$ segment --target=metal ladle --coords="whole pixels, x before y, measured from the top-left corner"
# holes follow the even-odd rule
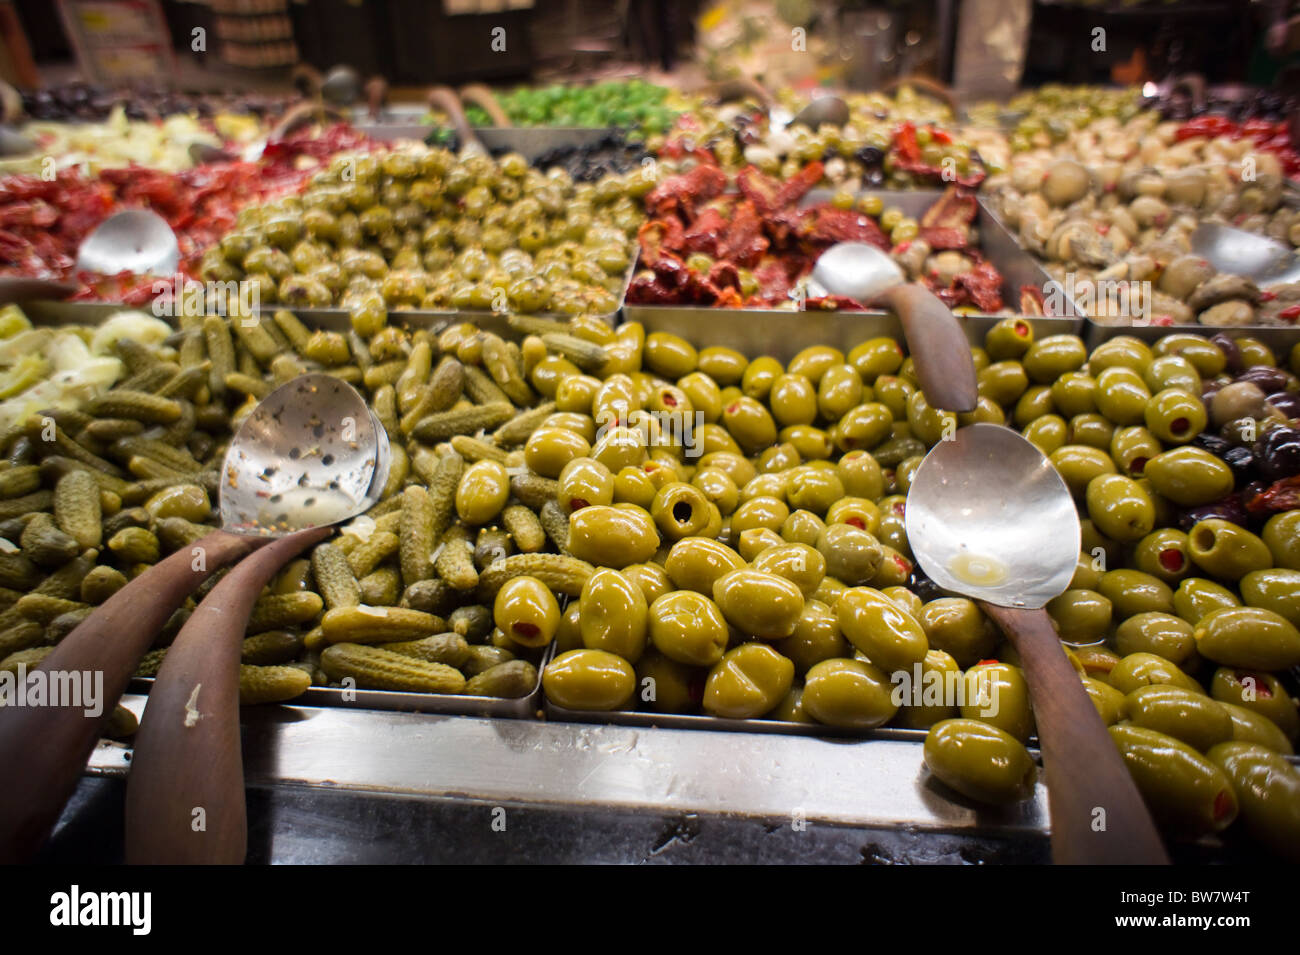
[[[1200,223],[1191,235],[1191,250],[1193,254],[1205,259],[1219,271],[1248,278],[1261,286],[1289,283],[1300,280],[1300,255],[1288,246],[1251,232],[1217,223]]]
[[[50,673],[102,672],[101,713],[90,717],[77,707],[0,707],[0,764],[17,767],[0,790],[0,863],[26,860],[40,847],[75,787],[87,759],[139,662],[171,615],[194,589],[221,567],[241,561],[203,600],[172,643],[153,688],[138,736],[127,800],[128,857],[133,861],[242,861],[247,840],[238,721],[239,648],[253,602],[285,561],[328,534],[328,527],[370,509],[386,484],[391,457],[386,432],[354,388],[334,376],[318,373],[301,376],[273,391],[248,415],[229,446],[220,474],[219,511],[223,526],[166,558],[119,590],[68,635],[38,667]],[[193,832],[191,811],[198,805],[206,808],[207,832]]]
[[[908,539],[919,564],[939,587],[974,599],[1003,630],[1019,654],[1031,697],[1048,787],[1053,858],[1060,864],[1166,864],[1168,859],[1151,817],[1100,717],[1061,648],[1060,641],[1044,606],[1070,585],[1080,549],[1080,527],[1074,503],[1061,477],[1039,450],[1014,431],[1000,425],[977,423],[934,445],[913,477],[904,511]]]
[[[809,296],[832,294],[849,297],[864,304],[881,304],[898,314],[923,391],[931,405],[942,410],[966,412],[975,409],[978,396],[973,358],[966,337],[951,310],[923,285],[907,282],[902,271],[887,253],[866,242],[846,242],[833,245],[818,258],[808,284]]]

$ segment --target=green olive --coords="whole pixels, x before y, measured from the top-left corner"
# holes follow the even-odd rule
[[[865,384],[872,385],[880,375],[894,375],[900,368],[905,356],[898,342],[891,337],[877,337],[861,343],[851,350],[848,355],[848,363],[854,367]]]
[[[665,539],[675,541],[701,533],[707,525],[709,519],[708,500],[698,488],[682,482],[669,482],[658,491],[651,505],[651,515]]]
[[[1141,653],[1155,654],[1180,667],[1192,660],[1196,645],[1193,635],[1193,626],[1185,620],[1170,613],[1150,611],[1136,614],[1125,619],[1116,629],[1114,639],[1115,648],[1122,655]]]
[[[1024,318],[1003,318],[986,333],[984,346],[993,361],[1003,361],[1019,359],[1028,351],[1034,340],[1032,327]]]
[[[698,365],[699,356],[695,348],[685,340],[677,336],[656,331],[645,338],[644,353],[645,362],[651,371],[666,378],[675,380],[693,372]]]
[[[1144,411],[1144,417],[1147,428],[1160,440],[1175,444],[1187,443],[1204,429],[1207,421],[1206,410],[1199,397],[1179,388],[1167,388],[1152,396]]]
[[[1300,714],[1297,710],[1296,702],[1273,674],[1255,670],[1220,667],[1213,675],[1211,681],[1211,695],[1214,699],[1235,704],[1270,720],[1293,742],[1300,737]]]
[[[743,568],[745,563],[738,553],[728,546],[707,538],[690,537],[677,541],[672,547],[664,563],[664,568],[676,588],[712,595],[714,585],[718,578],[731,571]]]
[[[1300,571],[1300,508],[1273,515],[1265,525],[1262,536],[1272,555],[1274,567]]]
[[[1226,357],[1223,351],[1214,343],[1201,336],[1190,334],[1175,334],[1165,336],[1157,342],[1153,350],[1157,356],[1174,355],[1182,358],[1192,365],[1198,374],[1205,379],[1215,377],[1223,372],[1226,364]]]
[[[1106,572],[1102,576],[1097,589],[1101,594],[1111,601],[1117,619],[1124,620],[1135,615],[1149,612],[1174,613],[1173,592],[1161,579],[1137,570],[1119,569]]]
[[[749,453],[755,453],[771,445],[776,441],[777,433],[776,425],[767,409],[754,398],[743,396],[725,406],[723,410],[722,422],[741,447]]]
[[[1217,501],[1232,491],[1235,481],[1232,471],[1221,459],[1199,448],[1186,446],[1163,452],[1147,462],[1143,474],[1160,495],[1183,507],[1194,507]]]
[[[631,664],[619,656],[602,650],[576,649],[558,655],[543,670],[542,685],[548,699],[560,707],[574,710],[605,711],[618,709],[624,706],[632,699],[637,685],[636,674]]]
[[[1122,719],[1125,696],[1113,687],[1093,677],[1083,677],[1084,688],[1105,725],[1113,725]]]
[[[1178,834],[1193,837],[1223,830],[1235,820],[1238,809],[1237,799],[1228,778],[1218,767],[1185,743],[1161,732],[1130,724],[1118,724],[1108,729],[1148,807],[1159,825]]]
[[[1145,371],[1153,359],[1152,351],[1146,343],[1132,336],[1118,336],[1098,345],[1089,357],[1089,367],[1093,374],[1098,375],[1110,368],[1118,367],[1134,370],[1140,373]]]
[[[760,717],[772,710],[789,692],[793,682],[794,664],[764,643],[745,643],[728,652],[711,670],[706,681],[703,700],[703,710],[715,716],[736,719],[748,719]]]
[[[985,722],[997,727],[1023,743],[1028,741],[1034,730],[1034,721],[1029,699],[1027,682],[1019,668],[1005,663],[981,663],[965,671],[964,690],[960,711],[963,718]]]
[[[821,518],[809,511],[797,510],[792,512],[782,525],[780,531],[780,535],[786,542],[807,544],[814,547],[825,525]]]
[[[1284,569],[1264,569],[1248,573],[1238,582],[1243,600],[1249,606],[1265,608],[1285,618],[1294,626],[1300,626],[1300,571]]]
[[[617,571],[601,568],[591,575],[583,587],[580,598],[580,628],[583,645],[589,649],[604,650],[618,655],[635,664],[645,649],[648,625],[648,611],[645,596],[637,585]]]
[[[502,632],[515,642],[526,647],[543,647],[554,639],[560,623],[560,611],[555,596],[540,580],[529,576],[519,576],[506,581],[498,592],[493,606],[493,619]]]
[[[836,468],[847,495],[873,501],[882,496],[884,484],[881,467],[874,457],[867,451],[850,451],[842,456],[836,464]]]
[[[545,477],[557,478],[568,463],[578,458],[593,457],[600,461],[601,456],[596,453],[583,435],[563,428],[547,427],[534,431],[525,445],[524,452],[525,461],[534,472]],[[608,462],[602,461],[608,467]]]
[[[793,633],[804,606],[804,596],[795,584],[783,577],[753,569],[737,569],[724,574],[716,580],[713,586],[713,596],[728,622],[742,633],[750,636],[767,639],[786,637]]]
[[[1175,528],[1160,528],[1143,538],[1135,547],[1133,560],[1138,569],[1171,584],[1176,584],[1188,575],[1191,570],[1187,534]]]
[[[1115,464],[1108,454],[1096,448],[1077,444],[1065,444],[1048,455],[1049,461],[1056,469],[1073,495],[1082,499],[1090,482],[1099,476],[1115,474],[1117,470]]]
[[[1259,745],[1246,742],[1224,742],[1212,748],[1207,754],[1208,759],[1224,773],[1230,781],[1239,804],[1241,818],[1252,837],[1271,851],[1293,862],[1300,861],[1300,772],[1282,756]]]
[[[1116,366],[1105,369],[1098,374],[1095,396],[1098,411],[1117,425],[1125,426],[1138,424],[1144,421],[1145,410],[1152,396],[1140,374],[1129,367]]]
[[[961,669],[952,656],[942,650],[930,649],[920,665],[919,682],[914,681],[910,688],[901,683],[895,685],[895,702],[902,702],[893,725],[914,729],[926,729],[943,720],[957,717],[959,711],[954,703],[962,676]],[[915,667],[912,674],[918,673]]]
[[[863,382],[857,370],[850,364],[832,365],[825,370],[817,387],[817,407],[822,417],[829,420],[839,419],[845,412],[859,404],[864,394]]]
[[[484,460],[475,463],[464,471],[455,493],[455,509],[461,519],[470,524],[480,525],[493,521],[504,507],[509,497],[510,490],[509,477],[504,466],[494,461]]]
[[[879,591],[869,587],[854,587],[842,593],[835,608],[843,636],[872,662],[887,672],[910,670],[913,665],[921,662],[929,648],[925,631],[918,621]]]
[[[1097,381],[1090,375],[1084,371],[1067,372],[1050,385],[1052,405],[1061,416],[1071,417],[1097,411],[1096,397]]]
[[[930,728],[924,744],[924,760],[931,773],[946,785],[967,797],[981,803],[1004,804],[1021,801],[1032,796],[1037,778],[1037,767],[1022,743],[999,728],[983,722],[960,718],[941,721]]]
[[[804,710],[821,724],[848,729],[870,729],[886,723],[898,712],[898,704],[893,700],[894,688],[886,674],[873,664],[861,660],[834,658],[818,662],[807,671],[802,700]]]
[[[1226,709],[1219,703],[1200,693],[1169,685],[1149,685],[1132,690],[1124,699],[1124,712],[1127,719],[1136,725],[1166,734],[1184,742],[1199,752],[1204,752],[1216,744],[1233,738],[1233,722]]]
[[[1013,420],[1018,427],[1024,428],[1038,418],[1056,411],[1049,386],[1043,385],[1031,385],[1017,402],[1013,412]]]
[[[924,604],[917,617],[923,628],[930,646],[948,653],[963,667],[970,667],[993,653],[998,641],[998,636],[991,623],[975,603],[967,598],[937,598]]]
[[[630,505],[590,506],[574,512],[570,515],[570,531],[568,549],[570,555],[597,565],[618,569],[650,560],[659,548],[659,535],[653,520],[643,508]]]
[[[1116,429],[1108,419],[1098,414],[1087,413],[1074,416],[1069,423],[1069,443],[1089,446],[1108,451]]]
[[[788,477],[787,499],[791,508],[809,510],[819,515],[825,514],[834,503],[844,498],[846,492],[835,468],[808,466],[801,466],[791,470]]]
[[[879,541],[871,533],[848,524],[832,524],[826,526],[819,536],[816,547],[826,561],[826,574],[850,586],[858,586],[870,580],[877,573],[884,557]]]
[[[1108,447],[1112,458],[1122,473],[1134,478],[1144,477],[1147,463],[1164,450],[1162,443],[1146,428],[1139,425],[1116,429]]]
[[[1105,637],[1110,628],[1113,612],[1111,601],[1096,591],[1068,589],[1047,603],[1047,610],[1055,624],[1062,640],[1066,643],[1084,645],[1098,642]]]
[[[1194,625],[1206,614],[1217,609],[1239,606],[1240,602],[1232,591],[1212,581],[1192,576],[1182,581],[1174,595],[1175,612],[1185,620]]]
[[[1229,667],[1283,670],[1300,664],[1300,631],[1286,619],[1270,610],[1258,607],[1228,607],[1210,611],[1196,623],[1194,633],[1198,651],[1205,658]]]
[[[716,346],[703,349],[698,353],[697,366],[699,371],[706,374],[723,387],[740,384],[749,363],[743,354],[732,349]]]
[[[851,407],[840,419],[832,430],[836,444],[842,451],[851,452],[857,450],[875,448],[888,438],[896,417],[888,406],[879,402],[868,402]]]
[[[790,508],[778,497],[760,494],[744,501],[731,515],[731,526],[734,534],[738,534],[753,528],[765,528],[774,532],[778,532],[790,513]],[[780,478],[780,483],[784,484],[784,478]]]
[[[1188,551],[1191,558],[1202,570],[1215,577],[1235,582],[1251,572],[1269,568],[1273,562],[1269,548],[1259,537],[1229,521],[1218,519],[1208,519],[1196,523],[1188,533]]]
[[[1290,742],[1277,724],[1260,713],[1254,712],[1242,706],[1222,700],[1217,701],[1231,717],[1233,728],[1233,741],[1255,743],[1283,755],[1293,755],[1294,750]]]
[[[809,425],[791,425],[781,429],[778,433],[778,440],[791,445],[803,459],[810,461],[819,460],[828,460],[834,453],[835,447],[830,433],[820,428]]]
[[[1107,681],[1119,691],[1127,694],[1142,686],[1152,684],[1168,684],[1204,694],[1204,690],[1199,684],[1170,661],[1151,653],[1137,652],[1124,656],[1111,670]]]
[[[615,478],[604,465],[593,459],[584,457],[572,459],[559,474],[559,488],[556,500],[567,513],[592,505],[610,505],[614,502],[615,488]]]
[[[1050,384],[1067,372],[1078,370],[1088,359],[1087,349],[1081,339],[1073,335],[1054,335],[1033,342],[1023,355],[1022,362],[1030,378],[1040,384]]]
[[[767,399],[775,381],[786,372],[780,362],[770,356],[761,356],[750,361],[744,371],[740,384],[743,395],[752,399],[761,400]]]
[[[1045,414],[1030,422],[1023,430],[1023,436],[1042,453],[1049,456],[1058,449],[1065,445],[1069,434],[1069,427],[1064,419],[1054,414]]]
[[[1087,483],[1085,497],[1089,517],[1103,534],[1121,543],[1134,543],[1152,532],[1155,521],[1155,508],[1150,496],[1132,479],[1116,474],[1099,474]]]
[[[687,713],[696,710],[702,698],[705,674],[701,669],[671,659],[651,648],[647,650],[637,663],[635,668],[640,699],[649,704],[651,709],[661,713]]]
[[[837,349],[827,346],[817,345],[803,349],[790,360],[786,370],[791,374],[802,374],[809,378],[815,385],[819,384],[824,374],[832,367],[845,364],[845,355]]]

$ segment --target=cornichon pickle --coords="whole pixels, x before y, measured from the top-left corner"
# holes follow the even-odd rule
[[[95,481],[88,472],[77,470],[65,474],[56,485],[53,501],[55,520],[59,528],[76,540],[82,549],[98,546],[102,539],[102,517],[99,488]]]
[[[341,642],[328,647],[321,653],[320,664],[331,680],[338,681],[351,678],[357,687],[368,689],[458,694],[464,690],[467,681],[461,672],[445,664],[423,660],[371,646],[349,642]]]
[[[239,693],[241,705],[246,705],[287,701],[301,695],[311,686],[311,677],[299,668],[287,666],[267,666],[240,664]]]
[[[327,542],[317,545],[311,556],[311,566],[317,589],[328,609],[356,606],[361,603],[360,587],[348,558],[336,545]]]
[[[487,669],[471,677],[466,683],[462,692],[468,696],[487,696],[511,699],[527,696],[538,684],[538,674],[534,664],[524,660],[510,660]]]

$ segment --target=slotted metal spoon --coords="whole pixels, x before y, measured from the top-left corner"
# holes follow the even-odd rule
[[[999,425],[977,422],[932,447],[915,474],[906,500],[905,521],[908,539],[919,565],[942,588],[975,599],[1003,630],[1019,654],[1032,701],[1048,788],[1053,859],[1064,864],[1163,864],[1169,862],[1151,817],[1100,717],[1066,657],[1044,605],[1069,586],[1079,554],[1081,533],[1076,509],[1064,481],[1040,451],[1012,429]]]
[[[222,527],[170,555],[113,595],[63,640],[38,668],[50,672],[102,672],[102,711],[94,717],[75,707],[0,707],[0,764],[20,767],[0,790],[0,862],[23,861],[37,850],[57,820],[115,704],[159,630],[190,593],[219,568],[241,561],[203,600],[172,643],[152,690],[136,744],[127,805],[128,858],[132,861],[241,862],[246,848],[246,822],[238,725],[239,648],[251,609],[262,589],[286,561],[328,534],[329,526],[362,513],[375,503],[387,480],[392,455],[384,429],[356,389],[332,375],[306,374],[271,392],[244,421],[229,446],[220,475],[219,506]],[[192,809],[205,807],[207,832],[192,831]]]

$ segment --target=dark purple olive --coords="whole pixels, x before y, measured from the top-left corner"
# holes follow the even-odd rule
[[[1257,477],[1255,456],[1250,448],[1243,446],[1234,446],[1226,450],[1220,457],[1229,465],[1237,479],[1238,485]]]
[[[1231,379],[1225,377],[1212,379],[1203,382],[1201,399],[1207,406],[1215,394],[1228,384],[1232,383]]]
[[[1252,381],[1267,393],[1287,390],[1293,378],[1288,372],[1283,369],[1265,365],[1255,365],[1245,370],[1237,377],[1237,381]]]
[[[1210,339],[1224,353],[1226,360],[1226,369],[1231,373],[1235,374],[1241,371],[1243,367],[1240,351],[1234,340],[1219,332]]]
[[[866,166],[878,166],[882,161],[884,157],[884,153],[879,147],[873,146],[862,146],[855,151],[855,157]]]
[[[1223,519],[1247,528],[1251,522],[1250,517],[1238,495],[1233,493],[1213,503],[1180,511],[1178,520],[1179,526],[1183,531],[1189,531],[1198,522],[1209,519]]]
[[[1300,430],[1287,427],[1275,427],[1264,433],[1255,444],[1254,457],[1261,473],[1268,481],[1276,481],[1300,474]]]
[[[1220,429],[1220,437],[1232,446],[1249,446],[1254,444],[1258,436],[1258,426],[1255,418],[1240,418],[1229,422]]]
[[[1192,439],[1191,444],[1201,448],[1219,457],[1223,457],[1226,452],[1233,447],[1232,443],[1219,436],[1202,432]]]
[[[1269,404],[1289,419],[1300,419],[1300,393],[1292,392],[1279,392],[1268,396],[1267,400]]]

